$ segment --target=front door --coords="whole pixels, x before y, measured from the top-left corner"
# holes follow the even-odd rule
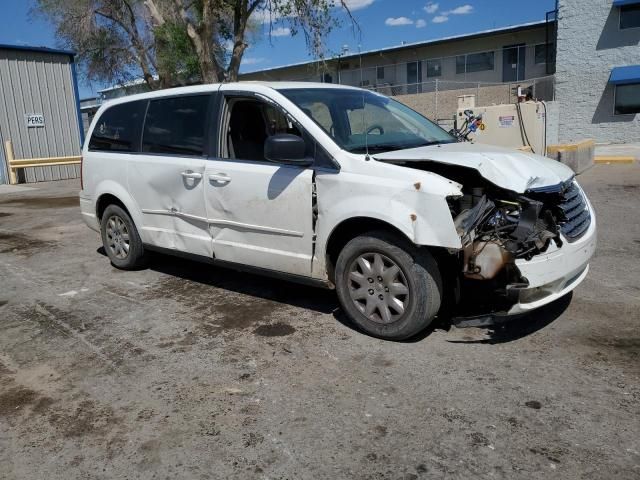
[[[313,212],[312,207],[313,169],[277,164],[264,160],[264,142],[268,136],[278,133],[299,133],[290,121],[274,106],[255,98],[242,97],[230,95],[224,97],[219,121],[220,157],[208,160],[204,177],[207,211],[212,239],[213,253],[216,259],[299,275],[310,276],[313,244]]]
[[[503,47],[503,82],[513,82],[525,80],[526,52],[526,47],[523,43],[518,45],[512,45]]]
[[[129,190],[142,211],[144,235],[152,245],[182,252],[211,257],[212,251],[205,202],[205,145],[207,118],[211,96],[207,93],[150,100],[143,129],[141,153],[132,157],[128,165],[128,178]]]

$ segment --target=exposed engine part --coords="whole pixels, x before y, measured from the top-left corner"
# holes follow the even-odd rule
[[[493,241],[488,242],[484,241],[476,241],[467,246],[464,250],[464,268],[463,273],[467,278],[479,280],[489,280],[495,278],[498,273],[502,270],[507,263],[513,263],[513,255],[505,249],[499,244]]]
[[[466,278],[481,280],[494,279],[506,264],[513,263],[516,258],[530,258],[546,250],[553,239],[560,245],[559,229],[550,209],[545,209],[543,202],[519,196],[512,200],[495,199],[495,201],[489,200],[485,194],[476,200],[482,189],[475,187],[470,194],[466,194],[457,201],[460,206],[472,204],[473,208],[463,210],[453,219],[462,241],[464,254],[463,273]]]

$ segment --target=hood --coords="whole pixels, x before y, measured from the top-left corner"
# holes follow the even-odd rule
[[[476,170],[488,181],[499,187],[519,193],[532,189],[560,184],[573,177],[574,173],[569,167],[557,161],[538,155],[501,147],[476,143],[450,143],[389,152],[373,155],[376,160],[386,162],[421,162],[428,161],[470,168]]]

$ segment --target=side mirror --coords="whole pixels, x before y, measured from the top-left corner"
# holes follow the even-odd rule
[[[267,138],[264,145],[264,157],[269,161],[300,166],[306,166],[311,164],[313,160],[305,156],[306,145],[303,139],[298,136],[290,134],[277,134]]]

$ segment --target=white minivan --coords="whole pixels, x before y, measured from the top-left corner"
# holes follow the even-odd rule
[[[343,310],[358,327],[376,337],[405,340],[426,328],[444,306],[455,316],[488,322],[495,318],[530,311],[569,293],[584,279],[597,242],[594,211],[568,166],[544,157],[489,145],[460,143],[437,125],[397,101],[367,90],[329,84],[244,82],[170,89],[109,101],[96,113],[83,149],[81,208],[85,223],[101,234],[104,247],[114,267],[129,269],[141,266],[148,250],[180,254],[242,270],[254,271],[335,288]]]

